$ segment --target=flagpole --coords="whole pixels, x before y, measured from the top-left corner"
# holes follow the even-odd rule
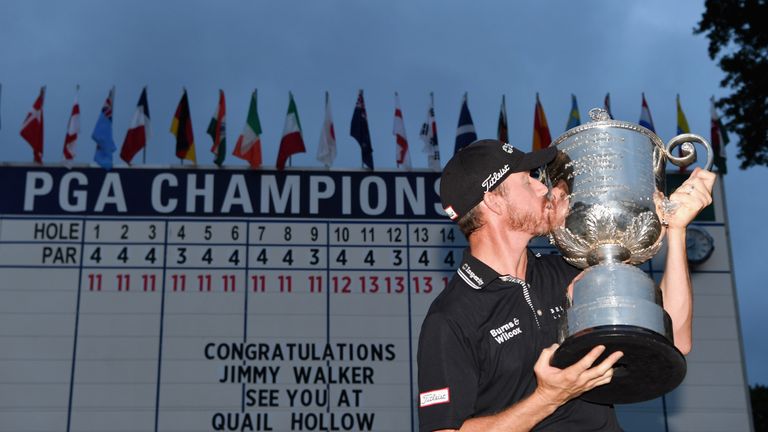
[[[326,132],[325,129],[326,124],[325,123],[325,117],[327,116],[329,101],[329,91],[326,90],[325,93],[324,117],[322,130],[321,131],[321,135],[323,135],[323,137]],[[332,166],[328,163],[324,162],[324,166],[326,170],[330,170],[330,166]]]
[[[363,94],[363,89],[359,89],[359,93],[358,100],[364,97]],[[361,169],[364,170],[366,169],[365,163],[362,160],[361,162]]]
[[[288,157],[287,165],[290,169],[292,166],[292,155]],[[290,101],[292,101],[293,100],[292,93],[289,89],[289,112],[290,110]],[[282,141],[281,139],[281,143],[282,145]],[[284,132],[285,134],[285,131]]]
[[[505,133],[506,136],[502,136],[502,119],[504,122],[504,127],[507,128],[507,124],[505,105],[506,105],[505,100],[505,94],[502,94],[502,98],[500,110],[499,124],[497,128],[497,133],[498,137],[497,138],[501,141],[505,142],[509,141],[508,136],[508,132]]]
[[[327,114],[329,102],[329,91],[326,90],[325,93],[324,120],[323,125],[323,129],[321,133],[321,134],[325,134],[325,117]],[[328,163],[324,163],[326,170],[330,170],[330,164]]]
[[[395,133],[396,147],[396,165],[397,169],[400,169],[401,168],[401,164],[397,161],[397,136]],[[395,98],[395,109],[397,112],[398,106],[398,92],[396,91],[394,92]]]
[[[142,165],[146,165],[146,161],[147,145],[147,138],[145,134],[145,141],[142,151]],[[147,86],[145,85],[142,90],[143,95],[146,91]],[[145,124],[145,132],[146,134],[147,129]]]
[[[434,92],[430,91],[430,104],[431,116],[428,117],[429,126],[428,126],[431,131],[432,128],[434,118],[435,120],[434,103]],[[431,154],[434,159],[434,149],[431,149]],[[439,146],[438,148],[438,153],[439,151]]]
[[[675,100],[677,107],[675,115],[676,118],[675,121],[677,124],[677,133],[684,133],[680,131],[680,114],[683,109],[680,105],[680,93],[675,94]],[[680,174],[684,174],[687,170],[688,172],[687,166],[681,166],[676,169]],[[677,154],[679,157],[683,157],[683,146],[677,147]]]
[[[79,99],[80,83],[76,84],[76,91],[75,100],[79,105],[78,99]],[[67,168],[71,168],[74,161],[75,160],[70,161],[65,158],[65,164]],[[79,133],[79,125],[78,127],[78,135]],[[69,129],[69,123],[67,127]],[[68,129],[67,133],[69,133]],[[74,154],[73,157],[74,159]]]
[[[186,93],[186,88],[184,85],[182,88],[183,90],[182,95],[182,99]],[[183,158],[179,157],[181,167],[182,166],[184,165]],[[180,133],[184,133],[181,131],[177,131],[177,134]],[[177,140],[178,140],[178,136],[177,136]]]
[[[44,105],[45,95],[47,85],[43,85],[41,88],[40,97],[41,95],[41,114]],[[42,152],[41,154],[41,158],[40,165],[43,165],[42,156]],[[44,130],[43,132],[43,140],[44,138]]]

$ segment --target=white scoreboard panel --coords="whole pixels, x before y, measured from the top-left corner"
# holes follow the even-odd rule
[[[409,431],[414,423],[415,349],[421,320],[431,300],[444,287],[460,259],[465,241],[453,224],[437,213],[436,174],[230,171],[125,169],[112,171],[5,166],[0,177],[3,185],[0,229],[0,306],[2,310],[0,369],[0,428],[4,431],[66,431],[361,430]]]
[[[296,172],[184,169],[72,169],[19,166],[0,166],[0,344],[0,431],[345,431],[416,431],[416,348],[421,322],[428,306],[453,274],[466,243],[458,229],[440,212],[436,173]],[[730,274],[717,267],[728,251],[722,224],[709,223],[720,231],[711,274],[701,270],[693,275],[697,291],[697,326],[704,322],[689,360],[689,375],[681,388],[659,401],[620,407],[621,424],[628,430],[746,430],[748,409]],[[535,241],[532,248],[543,253],[555,252],[545,241]],[[657,259],[642,267],[657,278],[660,274]]]

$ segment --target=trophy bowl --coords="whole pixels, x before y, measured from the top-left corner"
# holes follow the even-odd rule
[[[709,143],[699,135],[685,134],[676,136],[666,146],[654,132],[636,124],[611,119],[605,110],[590,110],[591,121],[567,131],[552,143],[558,150],[557,157],[545,168],[544,179],[551,188],[556,187],[564,190],[568,197],[568,210],[562,225],[553,228],[551,239],[568,263],[586,270],[574,284],[573,295],[561,328],[561,345],[552,357],[551,365],[563,368],[575,363],[598,344],[607,347],[598,362],[613,352],[621,351],[625,354],[614,366],[614,375],[610,383],[596,388],[582,395],[583,399],[600,403],[635,403],[656,398],[672,390],[681,383],[686,373],[686,360],[674,344],[670,317],[663,309],[661,292],[652,279],[636,266],[653,257],[661,247],[664,235],[663,209],[674,212],[674,206],[664,197],[666,164],[668,160],[677,166],[687,166],[696,160],[695,142],[701,143],[707,150],[705,169],[711,168],[713,155]],[[672,156],[672,150],[679,146],[683,156]]]

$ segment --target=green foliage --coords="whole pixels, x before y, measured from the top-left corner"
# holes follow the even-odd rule
[[[706,8],[698,25],[694,30],[695,34],[705,33],[709,40],[709,56],[714,60],[719,59],[719,65],[726,77],[721,81],[721,86],[732,90],[731,94],[718,100],[716,104],[724,113],[725,128],[739,137],[739,157],[742,169],[757,165],[768,165],[768,0],[706,0],[705,4]]]
[[[750,387],[750,394],[755,432],[759,432],[768,431],[768,387],[758,384]]]

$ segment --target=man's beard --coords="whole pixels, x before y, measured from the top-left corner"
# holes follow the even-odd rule
[[[542,214],[538,215],[530,211],[526,211],[515,208],[511,206],[508,206],[507,217],[507,222],[508,226],[511,230],[525,232],[535,236],[541,236],[549,234],[551,230],[550,222],[548,217],[549,211],[546,212],[542,211]]]

